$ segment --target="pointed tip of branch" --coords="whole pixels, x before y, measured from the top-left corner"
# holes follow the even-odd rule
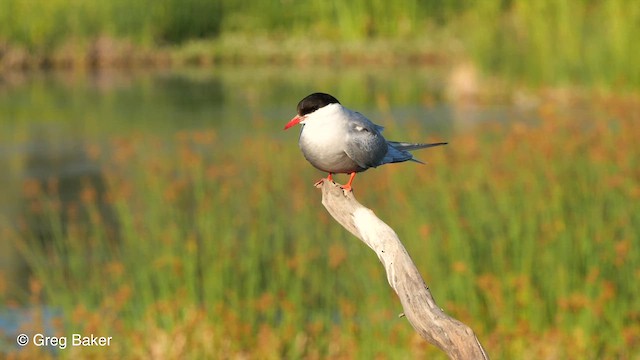
[[[333,192],[338,193],[338,191],[342,192],[345,198],[350,198],[355,200],[354,193],[352,189],[345,189],[339,184],[333,181],[329,181],[326,179],[321,179],[313,185],[317,188],[323,189],[323,195]]]

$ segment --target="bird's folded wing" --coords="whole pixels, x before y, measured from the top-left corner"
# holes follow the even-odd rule
[[[409,143],[405,142],[387,141],[389,145],[390,145],[396,149],[401,150],[409,151],[414,150],[431,147],[443,145],[444,145],[448,144],[446,142],[432,143]]]

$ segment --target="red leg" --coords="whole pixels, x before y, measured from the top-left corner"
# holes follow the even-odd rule
[[[332,173],[328,173],[327,180],[333,182]]]
[[[353,172],[350,174],[350,178],[347,184],[343,186],[342,187],[343,190],[348,191],[352,191],[352,183],[355,177],[356,173],[357,172]]]

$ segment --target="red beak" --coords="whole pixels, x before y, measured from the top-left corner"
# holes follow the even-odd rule
[[[286,130],[298,124],[303,119],[301,116],[297,115],[292,119],[285,125],[284,130]]]

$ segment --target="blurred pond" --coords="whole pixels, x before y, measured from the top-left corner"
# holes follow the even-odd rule
[[[188,128],[215,128],[237,136],[256,127],[278,131],[282,122],[291,117],[299,100],[310,92],[321,91],[333,94],[346,106],[357,109],[379,123],[391,117],[399,121],[418,120],[432,129],[447,131],[456,125],[451,122],[490,119],[505,119],[511,110],[528,108],[526,101],[514,101],[512,97],[496,96],[487,101],[487,94],[495,93],[495,89],[481,89],[474,72],[454,74],[439,69],[374,67],[337,69],[329,68],[294,68],[269,67],[265,68],[226,68],[145,72],[51,73],[25,75],[6,75],[0,79],[0,106],[4,131],[18,132],[23,136],[72,137],[93,141],[110,134],[132,131],[156,132],[167,131],[172,132]],[[474,104],[473,111],[460,116],[456,111]],[[25,140],[5,133],[4,140]],[[479,106],[479,98],[485,98]]]

